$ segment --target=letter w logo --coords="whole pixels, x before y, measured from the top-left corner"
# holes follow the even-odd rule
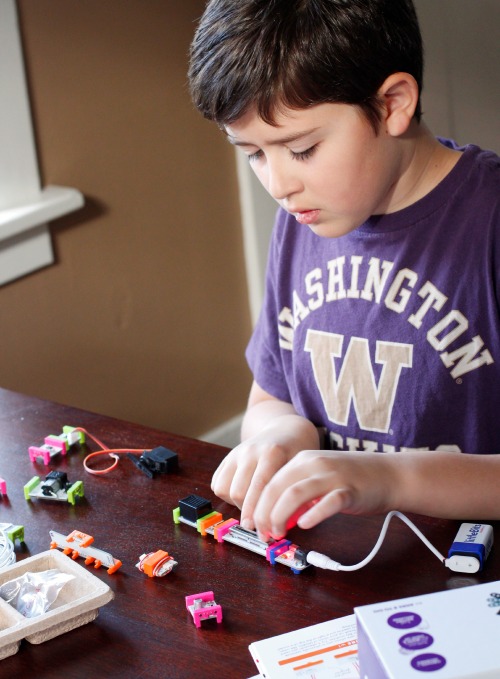
[[[398,384],[402,369],[412,367],[413,345],[390,342],[376,341],[375,363],[382,366],[377,386],[376,379],[370,357],[368,340],[356,337],[351,338],[338,376],[334,359],[340,359],[344,336],[308,329],[304,350],[310,352],[312,366],[316,382],[328,417],[334,424],[347,425],[351,402],[355,410],[359,425],[364,430],[379,432],[388,432]]]

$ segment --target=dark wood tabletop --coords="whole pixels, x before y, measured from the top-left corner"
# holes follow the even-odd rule
[[[500,558],[494,548],[483,571],[472,577],[449,572],[406,525],[394,517],[381,549],[372,562],[360,570],[351,572],[328,572],[310,567],[299,574],[280,564],[271,567],[264,557],[232,544],[219,543],[210,536],[202,537],[192,526],[173,523],[172,513],[180,500],[194,493],[211,501],[224,518],[240,518],[237,510],[215,498],[210,489],[210,477],[227,450],[218,446],[0,389],[0,475],[7,483],[7,496],[0,496],[0,522],[24,525],[25,544],[16,543],[17,562],[50,548],[50,529],[66,535],[76,529],[94,536],[94,545],[122,561],[122,567],[110,576],[104,568],[91,571],[113,589],[114,599],[100,609],[96,620],[37,645],[23,640],[17,653],[0,661],[0,677],[74,678],[95,677],[193,679],[245,679],[258,673],[247,648],[251,642],[352,613],[355,606],[495,580],[500,577]],[[48,466],[29,460],[28,447],[42,445],[46,436],[60,434],[64,425],[84,428],[110,448],[152,449],[161,445],[178,453],[179,470],[149,478],[123,454],[115,471],[100,477],[86,473],[82,464],[86,455],[98,448],[89,438],[83,446],[75,445],[66,456],[54,457]],[[345,564],[357,563],[367,555],[377,540],[384,517],[359,517],[337,516],[311,531],[292,530],[288,537],[301,547],[320,551]],[[51,500],[25,499],[23,487],[35,474],[43,478],[50,470],[65,471],[70,481],[84,481],[84,496],[74,504]],[[211,590],[223,611],[223,621],[207,620],[198,629],[185,605],[185,596]],[[446,553],[458,529],[459,522],[411,517],[441,553]],[[141,554],[165,550],[179,562],[175,570],[162,578],[150,578],[135,567]]]

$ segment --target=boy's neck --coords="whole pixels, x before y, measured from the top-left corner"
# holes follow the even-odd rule
[[[393,212],[404,208],[416,202],[432,191],[451,171],[461,156],[461,152],[449,148],[440,143],[431,133],[424,123],[413,122],[411,127],[403,141],[404,149],[402,156],[401,174],[398,189],[398,197],[389,211]]]

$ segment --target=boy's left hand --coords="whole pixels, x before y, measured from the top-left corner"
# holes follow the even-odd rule
[[[314,451],[302,451],[278,471],[265,487],[255,508],[254,519],[257,531],[263,540],[285,536],[288,521],[300,508],[317,500],[296,522],[302,529],[311,528],[335,513],[362,514],[372,514],[385,512],[395,508],[391,504],[397,484],[390,453],[383,454],[360,452]]]

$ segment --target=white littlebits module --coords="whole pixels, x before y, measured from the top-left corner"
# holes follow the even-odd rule
[[[448,553],[448,558],[445,565],[452,570],[458,572],[474,573],[482,569],[485,562],[491,550],[493,543],[493,529],[491,525],[483,524],[463,523],[460,528]]]

